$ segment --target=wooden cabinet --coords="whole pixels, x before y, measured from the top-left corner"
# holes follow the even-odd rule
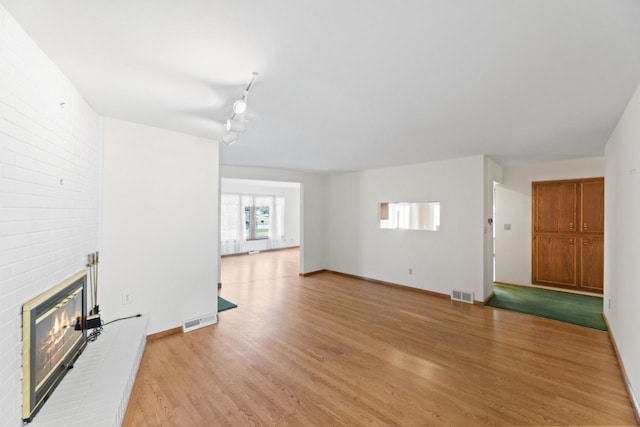
[[[580,184],[580,188],[580,231],[584,233],[596,233],[600,234],[604,233],[604,180],[597,181],[588,181]]]
[[[551,233],[570,232],[574,231],[578,220],[577,214],[578,206],[578,185],[574,182],[552,182],[548,183],[536,183],[534,191],[532,193],[533,197],[534,215],[534,231],[540,233]]]
[[[581,238],[580,251],[580,281],[579,286],[585,290],[599,293],[603,292],[603,277],[604,239],[601,237],[593,237]]]
[[[534,253],[537,253],[534,274],[536,283],[550,285],[562,285],[577,286],[577,269],[578,255],[575,237],[561,236],[534,236]]]
[[[603,248],[604,214],[604,178],[591,178],[589,179],[537,182],[532,183],[532,283],[601,293],[603,288],[603,272],[604,252]]]

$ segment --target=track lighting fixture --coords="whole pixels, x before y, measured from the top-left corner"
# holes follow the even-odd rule
[[[253,85],[258,74],[257,72],[253,72],[252,77],[250,81],[244,91],[242,97],[238,100],[234,102],[233,107],[233,115],[230,120],[234,120],[236,116],[242,114],[246,111],[247,107],[247,100],[248,94]]]
[[[238,134],[246,132],[246,121],[241,119],[237,119],[237,116],[244,114],[247,109],[247,100],[248,94],[253,85],[258,74],[257,72],[253,72],[251,79],[244,91],[242,97],[234,102],[232,109],[233,113],[230,119],[227,120],[225,124],[226,134],[222,136],[222,141],[227,145],[231,145],[235,143],[240,139]]]
[[[242,114],[245,112],[247,107],[247,103],[245,99],[244,98],[234,102],[233,106],[233,110],[234,114]]]

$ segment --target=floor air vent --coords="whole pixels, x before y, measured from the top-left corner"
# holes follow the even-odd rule
[[[188,320],[182,322],[182,327],[183,333],[189,332],[203,327],[217,323],[217,317],[215,313],[204,315],[194,319]]]
[[[473,296],[473,292],[466,291],[452,290],[451,299],[455,301],[465,302],[466,303],[473,304],[474,299]]]

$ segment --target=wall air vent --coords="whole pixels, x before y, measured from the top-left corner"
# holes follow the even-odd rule
[[[473,304],[474,299],[473,292],[468,291],[452,290],[451,299],[455,301],[465,302],[466,303]]]
[[[212,314],[207,314],[194,319],[186,320],[182,322],[182,327],[183,333],[189,332],[203,327],[217,323],[217,317],[216,313],[210,313]]]

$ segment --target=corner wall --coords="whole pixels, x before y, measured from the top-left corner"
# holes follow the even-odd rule
[[[21,426],[22,380],[22,327],[21,310],[25,302],[86,267],[87,254],[98,249],[99,216],[101,121],[98,115],[83,99],[64,75],[37,46],[0,4],[0,415],[0,426]]]
[[[218,142],[115,119],[104,118],[103,227],[99,298],[105,321],[138,313],[150,315],[148,333],[151,334],[180,326],[182,321],[217,311],[217,293],[219,246],[219,185]],[[131,294],[131,303],[123,304],[122,293]]]
[[[326,203],[327,269],[446,294],[454,289],[474,291],[475,300],[482,300],[484,293],[484,231],[483,227],[484,207],[485,159],[483,155],[465,158],[331,175],[328,179]],[[379,202],[422,202],[441,201],[441,231],[392,230],[379,228]]]
[[[635,400],[636,412],[640,408],[638,400],[640,391],[640,336],[638,329],[640,322],[640,233],[640,215],[640,85],[627,107],[605,148],[605,262],[604,309],[623,364]]]

